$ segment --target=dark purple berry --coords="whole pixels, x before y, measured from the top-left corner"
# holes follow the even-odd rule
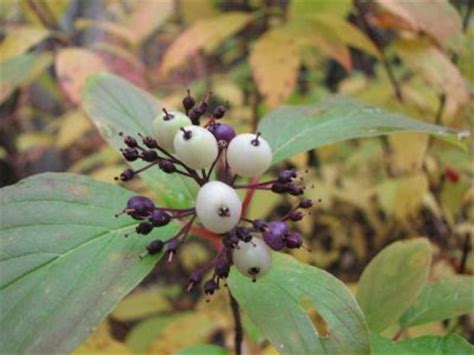
[[[239,239],[245,242],[249,242],[252,238],[252,229],[244,227],[238,227],[234,230],[236,234]]]
[[[168,160],[161,160],[158,165],[161,170],[166,173],[172,173],[176,171],[176,169],[175,164]]]
[[[143,143],[147,148],[154,149],[158,147],[157,140],[149,136],[145,136],[144,138],[143,136]]]
[[[196,111],[194,107],[189,113],[189,117],[194,125],[199,125],[200,123],[200,118],[202,115],[197,111]]]
[[[253,224],[253,227],[256,231],[263,232],[267,229],[268,225],[267,222],[266,222],[262,220],[254,220],[252,224]]]
[[[232,249],[236,248],[240,240],[236,234],[237,233],[230,233],[228,234],[222,238],[222,242],[225,247]]]
[[[271,188],[272,192],[279,194],[281,194],[285,193],[289,191],[289,185],[286,183],[282,183],[276,182],[272,184]]]
[[[236,136],[236,132],[235,131],[231,126],[226,124],[217,123],[212,125],[207,129],[215,136],[215,137],[217,141],[224,141],[228,143]]]
[[[270,222],[267,229],[263,234],[263,238],[267,245],[274,250],[282,250],[285,246],[285,237],[288,233],[288,225],[286,222],[276,221],[274,222]]]
[[[215,269],[215,273],[218,277],[223,278],[227,278],[229,274],[230,270],[230,265],[228,261],[224,258],[221,258],[216,264]]]
[[[126,206],[127,213],[131,216],[137,219],[141,219],[146,217],[154,210],[155,206],[152,200],[144,196],[134,196],[129,199]]]
[[[212,279],[206,281],[203,286],[204,293],[207,295],[213,295],[215,291],[219,288],[217,283]]]
[[[163,241],[158,239],[151,242],[146,248],[149,254],[156,254],[162,251],[164,246],[164,242]]]
[[[293,179],[297,177],[295,170],[292,169],[288,170],[284,170],[278,173],[278,182],[283,183],[288,183],[292,181]]]
[[[190,92],[191,91],[187,90],[187,94],[182,101],[183,106],[186,112],[187,112],[193,108],[195,104],[195,100],[191,97]]]
[[[219,105],[214,109],[213,114],[212,113],[213,118],[218,119],[223,118],[226,112],[226,107],[223,105]]]
[[[313,205],[313,201],[310,199],[305,198],[301,200],[299,206],[300,207],[304,209],[311,208]]]
[[[292,249],[299,248],[301,247],[303,243],[300,234],[296,233],[290,233],[286,236],[285,241],[286,247]]]
[[[202,278],[203,275],[201,270],[197,270],[199,271],[194,271],[190,276],[188,285],[187,290],[190,291],[193,287],[201,282]]]
[[[160,209],[154,209],[149,218],[149,220],[155,227],[159,227],[167,225],[170,221],[171,220],[171,216],[166,212]]]
[[[137,149],[128,147],[128,148],[123,149],[122,152],[123,157],[128,161],[134,161],[138,159],[139,155],[139,153]]]
[[[129,181],[133,179],[135,175],[135,172],[131,169],[126,169],[125,172],[124,170],[120,176],[120,180],[126,182],[124,181]]]
[[[292,184],[291,184],[288,191],[290,195],[297,196],[299,196],[303,194],[304,193],[304,189],[302,187]]]
[[[139,234],[147,235],[148,234],[153,230],[153,226],[151,223],[145,222],[141,222],[143,223],[138,224],[136,228],[136,232]]]
[[[155,151],[151,150],[147,150],[142,152],[141,156],[143,160],[149,162],[153,162],[157,160],[158,159],[158,155]]]
[[[299,211],[291,211],[289,215],[289,219],[292,221],[300,221],[303,217],[303,213]]]
[[[124,142],[128,147],[132,148],[136,148],[138,145],[137,140],[134,138],[130,136],[125,136],[124,138]]]

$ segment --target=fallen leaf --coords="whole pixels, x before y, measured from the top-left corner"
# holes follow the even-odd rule
[[[31,47],[40,42],[44,39],[49,35],[49,31],[43,28],[34,26],[23,26],[9,29],[4,40],[0,43],[1,62],[18,55],[26,51]]]

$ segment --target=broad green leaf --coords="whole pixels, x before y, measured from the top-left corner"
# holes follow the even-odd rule
[[[474,312],[474,299],[473,295],[474,277],[465,275],[448,275],[436,281],[426,283],[416,302],[405,313],[401,319],[400,324],[403,328],[456,317],[465,314]]]
[[[427,239],[418,238],[410,240],[395,242],[384,249],[371,261],[362,274],[357,289],[357,299],[363,311],[370,329],[379,333],[398,320],[403,314],[415,301],[427,280],[431,259],[431,248]]]
[[[152,268],[157,261],[157,257],[138,258],[150,241],[156,238],[167,238],[177,229],[174,225],[157,230],[145,237],[133,235],[125,239],[124,234],[133,232],[136,221],[126,216],[115,218],[114,214],[122,208],[132,193],[122,188],[109,184],[99,183],[87,177],[69,174],[42,174],[23,180],[17,184],[0,190],[0,199],[2,210],[0,217],[0,323],[6,325],[0,336],[0,353],[65,353],[72,350],[87,337],[97,324],[115,307],[119,300],[133,289]]]
[[[170,302],[162,294],[159,288],[152,288],[147,290],[142,290],[135,292],[128,296],[122,301],[118,305],[111,314],[113,318],[122,321],[131,321],[146,317],[160,312],[169,310],[171,306]]]
[[[1,75],[0,80],[0,103],[2,102],[19,86],[35,79],[39,75],[51,64],[52,58],[51,54],[47,53],[39,54],[29,53],[25,53],[11,58],[5,61],[0,62],[0,71]]]
[[[407,22],[413,30],[426,34],[443,46],[452,49],[460,49],[462,45],[462,24],[461,19],[458,13],[448,0],[418,0],[414,1],[398,0],[375,0],[384,8]],[[426,10],[429,6],[429,11]]]
[[[419,354],[442,355],[471,355],[474,351],[474,347],[468,343],[465,339],[458,335],[454,334],[443,336],[426,336],[400,341],[394,341],[387,339],[375,334],[374,333],[371,337],[373,355],[388,355],[397,354],[404,355]]]
[[[40,42],[44,39],[49,35],[49,31],[43,28],[34,26],[23,26],[10,29],[7,33],[5,38],[0,45],[1,61],[4,61],[21,54],[28,50],[31,47]]]
[[[188,347],[175,352],[175,355],[227,355],[228,353],[225,348],[215,345],[197,345],[189,347]]]
[[[415,131],[438,135],[443,137],[452,135],[462,137],[470,134],[465,131],[460,131],[415,120],[399,114],[389,112],[377,107],[372,107],[342,96],[332,96],[317,104],[305,106],[283,106],[271,112],[263,118],[259,125],[258,129],[273,148],[273,163],[278,163],[298,153],[316,148],[324,145],[354,138],[373,137],[403,131]]]
[[[133,135],[140,133],[144,135],[152,135],[152,122],[156,115],[161,111],[158,102],[150,95],[122,78],[109,74],[99,74],[93,76],[89,79],[82,96],[83,107],[104,137],[111,145],[119,149],[124,147],[123,139],[119,136],[120,132]],[[147,170],[140,175],[160,197],[164,204],[175,207],[189,207],[197,190],[197,185],[188,179],[184,179],[179,176],[166,174],[156,167]],[[133,168],[138,169],[145,165],[142,161],[130,163]]]
[[[260,92],[265,98],[267,105],[273,108],[286,101],[295,86],[299,68],[300,61],[294,39],[287,35],[282,30],[274,30],[266,33],[259,38],[252,50],[249,60],[251,67],[254,80]],[[267,54],[272,53],[272,55]]]
[[[269,274],[253,283],[249,278],[245,277],[233,269],[228,282],[231,291],[248,316],[269,340],[278,351],[285,354],[370,354],[370,348],[368,332],[362,312],[350,292],[343,283],[325,271],[300,263],[290,256],[273,253],[273,265]]]
[[[160,71],[163,75],[167,75],[172,70],[185,63],[189,56],[202,48],[208,52],[213,51],[220,43],[240,30],[248,23],[251,17],[247,14],[236,12],[229,12],[224,14],[207,19],[197,21],[177,38],[167,50],[163,58]]]
[[[68,97],[72,102],[77,104],[80,103],[81,93],[83,88],[86,83],[88,77],[95,74],[109,71],[106,64],[98,54],[90,50],[79,48],[66,48],[58,51],[55,58],[55,68],[58,79],[62,88]]]

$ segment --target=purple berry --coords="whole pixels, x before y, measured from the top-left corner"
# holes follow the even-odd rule
[[[145,222],[141,222],[143,223],[138,224],[136,228],[136,232],[139,234],[147,235],[148,234],[153,230],[153,226],[151,223]]]
[[[234,230],[236,234],[239,239],[245,242],[249,242],[252,238],[252,229],[244,227],[238,227]]]
[[[304,209],[311,208],[313,205],[313,203],[311,199],[305,198],[301,200],[299,206],[300,207]]]
[[[303,217],[303,213],[299,211],[291,211],[289,215],[289,219],[292,221],[300,221]]]
[[[176,171],[176,169],[175,164],[168,160],[161,160],[159,163],[159,167],[163,172],[168,173],[172,173]]]
[[[132,148],[136,148],[138,145],[136,139],[130,136],[125,136],[124,138],[124,142],[128,147]]]
[[[212,116],[214,117],[212,118],[218,119],[223,118],[226,112],[226,107],[222,105],[218,105],[214,110]]]
[[[151,150],[145,150],[147,151],[143,151],[141,155],[142,159],[147,162],[153,162],[157,160],[158,159],[158,155],[155,151]]]
[[[135,175],[135,172],[131,169],[126,169],[126,170],[122,172],[120,176],[120,180],[126,182],[124,181],[129,181],[133,179]]]
[[[156,254],[162,251],[164,246],[164,242],[163,241],[158,239],[151,242],[146,248],[149,254]]]
[[[160,209],[154,209],[149,218],[149,221],[156,227],[160,227],[166,225],[170,222],[171,218],[169,214],[164,211]]]
[[[187,112],[193,108],[195,104],[195,100],[192,97],[190,93],[190,90],[187,90],[187,95],[182,101],[183,106],[186,112]]]
[[[206,281],[203,286],[204,293],[207,295],[211,295],[219,288],[217,283],[212,279],[211,279],[207,281]]]
[[[139,155],[139,153],[137,149],[128,147],[128,148],[123,149],[122,152],[123,157],[128,161],[134,161],[138,159]]]
[[[254,220],[252,224],[253,224],[253,227],[256,231],[263,232],[267,229],[268,225],[267,222],[266,222],[262,220]]]
[[[285,241],[286,247],[293,249],[299,248],[301,247],[303,243],[300,234],[296,233],[290,233],[286,236]]]
[[[282,194],[288,192],[290,188],[288,183],[284,183],[276,182],[272,184],[271,188],[272,192],[279,194]]]
[[[283,183],[288,183],[292,181],[297,175],[295,171],[296,170],[291,169],[289,170],[285,170],[281,171],[278,175],[278,182]]]
[[[263,238],[269,247],[277,251],[282,250],[285,246],[285,237],[288,233],[288,226],[286,222],[275,221],[277,222],[270,222],[267,229],[263,234]]]
[[[154,210],[155,206],[152,200],[144,196],[132,196],[128,201],[126,207],[127,213],[131,216],[136,219],[142,219],[146,217]]]
[[[211,125],[208,129],[215,137],[217,141],[224,141],[228,143],[236,136],[236,133],[234,129],[229,125],[220,123],[216,123],[216,124]]]
[[[223,278],[227,278],[229,274],[230,270],[230,265],[226,258],[221,258],[216,264],[215,269],[215,273],[218,277]]]

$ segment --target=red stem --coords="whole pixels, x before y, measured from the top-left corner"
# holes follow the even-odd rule
[[[251,179],[249,186],[253,186],[248,189],[243,202],[242,207],[242,214],[241,218],[246,218],[247,212],[248,212],[248,208],[250,204],[255,193],[256,189],[255,185],[257,184],[259,179],[258,177],[255,177]]]

